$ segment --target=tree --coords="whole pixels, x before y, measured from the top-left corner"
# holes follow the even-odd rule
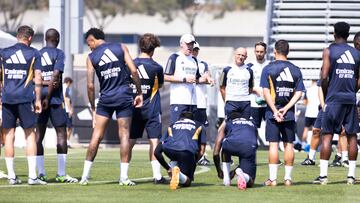
[[[3,30],[7,32],[14,32],[22,23],[24,16],[25,12],[30,9],[44,9],[48,7],[48,1],[46,0],[1,0],[0,3],[0,12],[4,19],[4,23],[0,25]]]

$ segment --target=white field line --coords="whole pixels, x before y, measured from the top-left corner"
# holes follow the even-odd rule
[[[21,184],[15,185],[0,185],[0,188],[5,188],[22,187],[34,187],[27,184],[27,182],[26,181]],[[89,185],[101,184],[118,183],[118,180],[110,180],[112,181],[106,180],[108,181],[89,181]],[[200,169],[196,171],[195,170],[195,174],[200,174],[208,172],[211,170],[209,167],[203,166],[199,166]],[[45,186],[58,186],[75,185],[79,183],[49,183]],[[144,178],[130,179],[133,181],[144,181],[151,180],[154,178],[152,177],[142,177]],[[37,187],[36,185],[35,187]],[[41,187],[40,185],[39,187]]]

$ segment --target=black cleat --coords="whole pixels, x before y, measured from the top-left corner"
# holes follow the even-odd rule
[[[320,176],[316,178],[313,182],[313,184],[315,184],[326,185],[328,181],[327,176]]]
[[[302,163],[301,161],[301,165],[307,166],[310,165],[315,165],[315,161],[312,160],[308,158],[306,158]]]
[[[198,165],[205,166],[209,166],[210,165],[210,161],[204,156],[206,155],[202,156],[200,160],[198,161]]]
[[[341,159],[341,157],[337,155],[336,155],[333,161],[329,166],[332,167],[338,167],[342,166]]]
[[[163,177],[160,177],[162,178],[158,180],[155,178],[153,179],[153,183],[156,184],[169,184],[169,181]]]

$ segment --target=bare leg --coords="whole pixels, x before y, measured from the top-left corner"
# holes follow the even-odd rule
[[[94,129],[93,130],[92,137],[89,145],[88,148],[86,156],[86,160],[91,162],[95,159],[99,145],[104,135],[105,130],[107,126],[109,119],[109,118],[96,114],[95,118],[96,120],[96,124]]]
[[[118,131],[120,142],[120,152],[121,162],[124,163],[129,163],[130,159],[129,153],[131,148],[129,134],[130,134],[129,130],[130,132],[131,117],[127,117],[123,118],[118,118],[117,122],[118,124]]]
[[[285,152],[284,155],[285,166],[293,166],[294,160],[294,147],[293,143],[284,143]]]

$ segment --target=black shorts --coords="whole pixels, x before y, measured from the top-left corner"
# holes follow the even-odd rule
[[[47,109],[42,111],[38,118],[38,119],[37,123],[46,125],[48,123],[49,117],[51,121],[53,126],[56,127],[62,127],[66,126],[67,118],[67,116],[62,104],[58,104],[60,105],[50,105]]]
[[[160,139],[162,135],[161,130],[162,132],[161,114],[156,115],[148,119],[144,119],[141,117],[141,113],[137,113],[135,110],[132,119],[130,131],[130,139],[137,139],[142,137],[144,130],[146,130],[148,139]]]
[[[295,142],[295,137],[296,125],[295,121],[287,121],[278,123],[278,122],[273,119],[267,119],[266,122],[266,129],[265,133],[266,141],[271,142],[278,142],[282,141],[286,143],[293,143],[294,140]]]
[[[314,126],[316,119],[316,118],[305,117],[305,127],[310,127]]]
[[[172,161],[177,161],[180,171],[188,177],[193,181],[194,179],[194,174],[196,167],[195,155],[192,153],[188,151],[176,151],[171,149],[163,148],[163,150],[166,156]]]
[[[258,107],[260,108],[251,107],[251,115],[253,119],[253,121],[256,127],[259,128],[261,127],[261,124],[262,120],[265,120],[265,117],[266,107]]]
[[[20,126],[24,129],[35,127],[36,121],[36,115],[34,111],[34,107],[33,103],[29,102],[30,103],[13,104],[9,104],[3,103],[2,106],[2,127],[8,129],[17,127],[15,126],[18,118],[20,122]]]
[[[207,117],[206,109],[197,109],[195,112],[194,116],[194,120],[199,122],[206,127],[209,125]]]

